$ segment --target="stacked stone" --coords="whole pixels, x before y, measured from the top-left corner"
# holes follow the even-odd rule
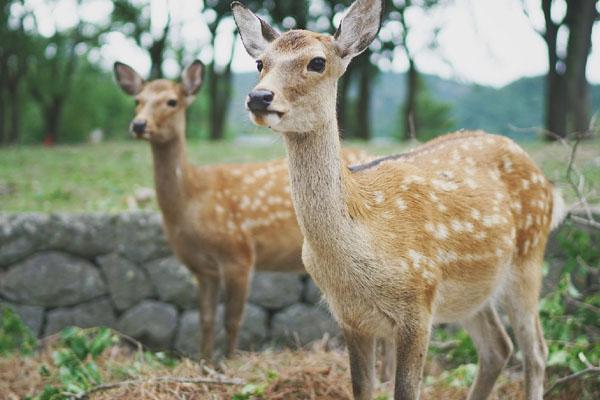
[[[139,212],[112,215],[102,214],[0,214],[0,303],[15,310],[37,336],[48,336],[71,324],[80,327],[109,326],[135,338],[153,349],[173,350],[188,355],[197,355],[200,333],[197,305],[197,287],[194,277],[171,253],[162,234],[160,214]],[[240,335],[239,348],[246,350],[259,350],[271,346],[290,346],[305,345],[326,335],[339,336],[339,330],[324,306],[320,304],[320,292],[305,274],[259,272],[254,275]],[[224,306],[218,305],[216,341],[217,353],[225,347]]]

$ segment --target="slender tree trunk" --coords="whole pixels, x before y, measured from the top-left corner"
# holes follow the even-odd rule
[[[339,84],[337,102],[337,114],[338,124],[342,138],[348,138],[352,136],[351,125],[348,120],[347,109],[348,111],[348,97],[352,74],[352,70],[348,69],[344,75],[340,78]]]
[[[62,111],[64,102],[62,98],[54,98],[51,103],[45,110],[44,115],[44,121],[45,143],[51,145],[56,144],[59,138],[59,133]]]
[[[359,84],[358,97],[356,103],[356,114],[357,118],[356,133],[355,137],[366,140],[371,139],[370,118],[371,83],[375,72],[373,67],[371,66],[369,58],[371,52],[367,49],[364,54],[360,56],[359,67]]]
[[[164,53],[167,43],[167,38],[170,30],[171,24],[171,16],[169,12],[167,22],[160,38],[154,40],[149,50],[151,61],[150,80],[156,79],[163,78],[162,65],[164,58]]]
[[[214,59],[208,66],[208,79],[209,103],[208,107],[209,111],[209,140],[221,140],[223,137],[223,133],[221,129],[220,119],[219,100],[219,83],[220,75],[215,70]]]
[[[6,145],[7,141],[5,135],[6,134],[5,125],[6,118],[5,117],[6,111],[5,113],[4,91],[2,86],[0,86],[0,146]]]
[[[409,67],[406,76],[407,81],[406,84],[406,90],[404,108],[403,112],[404,116],[404,135],[406,140],[416,139],[416,134],[418,130],[417,100],[418,92],[418,72],[415,63],[413,59],[409,59]]]
[[[208,66],[209,90],[209,140],[222,140],[224,137],[232,90],[232,74],[231,67],[235,50],[236,35],[234,38],[234,44],[231,49],[229,60],[221,73],[217,72],[214,61]]]
[[[591,37],[593,26],[597,16],[596,7],[597,0],[569,0],[565,22],[569,29],[568,50],[566,60],[566,72],[568,95],[568,106],[570,129],[580,133],[588,132],[589,128],[590,99],[586,74],[586,69],[588,58],[591,48]]]
[[[10,131],[8,133],[8,142],[11,144],[15,144],[20,141],[21,125],[21,106],[18,83],[11,82],[8,89],[9,97],[11,101]]]
[[[542,9],[544,13],[545,23],[545,28],[544,39],[547,45],[547,49],[549,66],[545,84],[545,96],[546,100],[545,109],[545,127],[548,132],[546,138],[550,140],[555,140],[555,135],[562,137],[566,136],[567,127],[566,85],[564,76],[565,66],[563,60],[560,59],[557,52],[557,37],[559,26],[552,20],[551,15],[552,0],[542,0]]]

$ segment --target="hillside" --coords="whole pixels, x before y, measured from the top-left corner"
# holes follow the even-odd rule
[[[437,100],[449,103],[452,107],[452,115],[456,123],[456,129],[481,129],[523,139],[533,137],[535,133],[520,128],[542,127],[543,123],[543,106],[544,98],[543,77],[523,78],[501,88],[497,88],[463,83],[444,79],[428,74],[425,78],[428,88]],[[400,112],[405,90],[404,74],[384,73],[377,77],[372,100],[372,112],[373,130],[376,136],[399,136]],[[238,111],[243,108],[245,96],[256,82],[256,73],[245,73],[234,75],[234,94],[230,116],[230,128],[240,132],[260,132],[250,124],[245,113]],[[600,109],[600,84],[591,87],[593,113]]]

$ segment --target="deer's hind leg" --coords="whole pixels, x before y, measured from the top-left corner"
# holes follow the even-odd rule
[[[478,356],[478,367],[476,379],[471,388],[469,393],[468,400],[474,400],[487,399],[492,390],[498,376],[506,364],[512,352],[512,342],[503,327],[496,311],[492,305],[487,305],[475,315],[462,322],[462,326],[466,329],[473,341],[477,350]]]
[[[542,330],[538,312],[541,281],[541,256],[538,261],[528,261],[514,267],[514,277],[505,294],[504,303],[519,347],[523,355],[524,361],[526,400],[542,400],[544,390],[545,362],[548,352]]]

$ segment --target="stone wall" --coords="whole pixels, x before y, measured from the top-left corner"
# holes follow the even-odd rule
[[[177,261],[168,248],[161,230],[160,215],[155,213],[93,214],[32,214],[0,214],[0,303],[10,306],[20,315],[37,336],[48,336],[71,324],[82,327],[109,326],[137,339],[153,348],[174,350],[189,355],[197,354],[200,333],[197,309],[197,289],[195,279],[182,264]],[[259,350],[264,347],[305,344],[320,338],[327,332],[330,336],[338,336],[338,329],[325,307],[320,304],[320,292],[305,274],[259,272],[254,275],[240,337],[239,348],[249,350]],[[217,350],[224,348],[223,306],[219,304],[216,336]]]
[[[50,335],[69,325],[84,327],[103,325],[112,327],[156,349],[168,349],[189,355],[197,354],[200,333],[197,309],[197,289],[194,277],[172,255],[162,234],[160,216],[156,213],[88,214],[32,214],[0,214],[0,304],[8,305],[20,314],[37,336]],[[319,339],[326,333],[336,337],[340,332],[325,307],[320,304],[320,293],[312,281],[304,274],[258,272],[254,275],[240,337],[239,348],[247,350],[259,350],[267,346],[295,346]],[[547,252],[548,271],[544,284],[544,292],[553,291],[560,277],[565,257],[552,237]],[[224,348],[223,306],[219,305],[216,340],[218,352]],[[593,243],[600,243],[600,233],[590,231]],[[593,210],[599,220],[600,211]]]

